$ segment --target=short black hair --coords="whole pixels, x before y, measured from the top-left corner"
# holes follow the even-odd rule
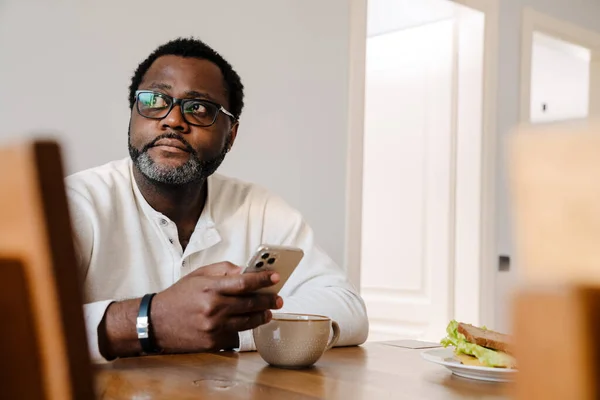
[[[129,89],[129,105],[132,110],[135,102],[135,91],[138,90],[144,76],[155,60],[162,56],[171,55],[189,58],[196,58],[210,61],[218,66],[224,78],[224,84],[229,103],[229,110],[236,118],[240,117],[244,104],[244,100],[243,85],[239,76],[228,62],[218,53],[206,44],[200,40],[192,38],[177,38],[160,46],[149,55],[144,61],[140,63],[133,75]]]

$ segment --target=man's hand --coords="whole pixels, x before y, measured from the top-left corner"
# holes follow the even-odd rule
[[[229,262],[222,262],[213,264],[201,267],[194,271],[188,276],[195,276],[193,275],[202,276],[206,276],[221,277],[231,275],[235,275],[239,274],[242,270],[242,268],[233,264]]]
[[[151,317],[158,346],[168,352],[180,352],[214,350],[237,347],[238,341],[238,332],[254,328],[271,320],[271,309],[280,309],[284,303],[277,295],[265,294],[252,293],[261,288],[270,286],[279,281],[279,275],[269,271],[247,274],[239,274],[239,268],[227,263],[220,263],[199,269],[188,275],[166,290],[156,295],[153,300]]]
[[[240,268],[230,263],[224,262],[200,268],[185,277],[154,297],[151,307],[151,324],[158,347],[169,353],[212,351],[222,349],[235,348],[238,344],[238,332],[254,328],[271,320],[271,309],[280,309],[284,302],[278,295],[253,293],[258,289],[270,286],[279,281],[279,274],[269,271],[247,274],[240,274]],[[131,355],[141,351],[134,326],[141,299],[136,299],[111,304],[99,329],[99,343],[102,354],[108,358]]]

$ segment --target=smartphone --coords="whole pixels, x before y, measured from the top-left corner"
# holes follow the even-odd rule
[[[247,264],[242,273],[248,273],[264,271],[274,271],[278,272],[280,276],[280,280],[277,284],[257,290],[258,293],[268,293],[277,294],[292,274],[304,256],[303,249],[293,247],[262,244],[258,248]]]

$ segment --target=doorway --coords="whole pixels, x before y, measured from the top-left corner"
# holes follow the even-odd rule
[[[495,49],[490,46],[494,24],[486,21],[489,9],[477,10],[444,0],[369,0],[368,7],[363,70],[364,94],[361,105],[355,81],[361,72],[358,62],[351,70],[351,115],[362,112],[364,120],[350,119],[348,232],[346,265],[367,304],[370,320],[370,341],[409,338],[438,341],[443,336],[448,320],[456,318],[475,324],[490,323],[493,319],[493,284],[482,264],[492,252],[486,246],[491,243],[488,228],[494,224],[486,217],[491,209],[484,194],[488,174],[495,172],[485,163],[494,161],[485,157],[493,146],[493,105],[487,101],[493,88],[492,53]],[[364,130],[358,142],[360,124]]]
[[[538,31],[534,31],[531,49],[532,53],[531,78],[530,123],[548,123],[576,119],[588,118],[589,113],[591,49],[572,43]]]
[[[528,7],[523,14],[521,82],[521,123],[548,123],[600,116],[600,33],[590,31],[573,24],[540,13]]]

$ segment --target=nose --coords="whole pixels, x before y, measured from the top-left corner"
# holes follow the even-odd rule
[[[184,133],[188,133],[190,129],[190,126],[185,120],[182,113],[180,103],[176,103],[172,108],[168,114],[161,120],[162,128],[166,130],[169,129],[178,131]]]

